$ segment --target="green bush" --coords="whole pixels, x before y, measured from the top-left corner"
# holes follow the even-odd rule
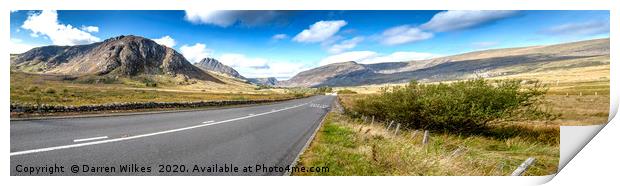
[[[332,92],[332,88],[331,87],[323,86],[324,87],[320,87],[316,89],[316,93],[319,93],[320,94]]]
[[[547,88],[538,82],[533,83],[524,88],[518,80],[489,81],[482,79],[446,83],[422,85],[414,81],[403,87],[383,88],[381,93],[357,100],[349,112],[355,115],[372,115],[381,120],[395,120],[403,124],[407,128],[436,130],[445,132],[460,133],[478,131],[496,123],[500,123],[504,121],[541,120],[551,120],[556,118],[557,116],[541,108]]]
[[[144,84],[146,85],[144,86],[149,87],[157,87],[157,83],[152,82],[148,82]]]
[[[51,88],[46,88],[44,92],[50,94],[55,94],[56,92],[56,90],[50,87]]]
[[[344,90],[338,90],[337,93],[340,94],[356,94],[358,93],[352,90],[346,89],[342,89]]]
[[[39,90],[39,87],[37,86],[32,86],[28,88],[27,91],[33,93],[31,92],[35,92]]]

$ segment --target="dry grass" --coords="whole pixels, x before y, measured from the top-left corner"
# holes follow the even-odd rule
[[[84,105],[103,104],[117,102],[174,102],[197,101],[226,100],[247,100],[291,98],[294,95],[281,93],[284,91],[258,90],[254,90],[255,86],[250,84],[238,85],[242,82],[228,82],[233,80],[229,79],[223,80],[225,84],[219,84],[211,82],[198,82],[188,85],[167,84],[162,79],[157,87],[145,87],[144,84],[134,79],[121,79],[117,82],[107,83],[84,83],[77,80],[63,80],[63,77],[50,75],[30,74],[11,72],[10,98],[12,103],[25,104],[75,105],[73,106]]]
[[[301,156],[300,165],[307,166],[325,166],[329,167],[330,172],[315,173],[296,173],[296,175],[418,175],[422,176],[437,175],[508,175],[523,161],[529,157],[536,157],[536,162],[524,175],[548,175],[556,172],[559,158],[559,128],[555,126],[515,126],[526,132],[515,135],[507,135],[502,138],[495,136],[465,136],[431,133],[430,142],[425,145],[421,144],[422,132],[417,132],[414,137],[413,131],[401,131],[396,136],[393,129],[387,130],[384,123],[376,123],[372,125],[332,112],[328,116],[322,128],[308,150]],[[494,132],[498,134],[502,134],[508,131],[501,129]],[[539,141],[536,139],[554,139]]]

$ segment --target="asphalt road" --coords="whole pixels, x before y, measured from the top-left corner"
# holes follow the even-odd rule
[[[197,111],[119,116],[19,121],[10,121],[10,151],[11,175],[192,175],[283,175],[282,170],[293,163],[295,159],[316,129],[334,100],[335,96],[316,96],[271,104],[237,108]],[[72,172],[72,166],[80,167],[76,174]]]

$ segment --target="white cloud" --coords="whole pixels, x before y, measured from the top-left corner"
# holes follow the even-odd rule
[[[67,25],[59,23],[58,19],[58,15],[56,11],[51,11],[45,10],[39,13],[34,13],[28,16],[27,20],[22,24],[21,28],[26,29],[32,31],[31,36],[37,37],[41,35],[47,36],[51,40],[53,44],[58,45],[69,45],[88,44],[100,41],[99,38],[92,35],[87,31],[76,28],[71,25]]]
[[[601,21],[590,21],[588,22],[574,23],[570,23],[558,25],[548,28],[542,31],[542,33],[550,35],[591,35],[607,33],[609,32],[609,26],[610,28],[609,22]]]
[[[287,79],[293,76],[302,71],[307,70],[304,65],[299,63],[283,62],[269,62],[268,68],[255,69],[253,68],[237,68],[240,74],[246,77],[256,78],[265,77],[275,77],[280,80]]]
[[[246,26],[256,26],[268,23],[275,20],[279,18],[286,17],[287,13],[286,11],[262,10],[185,10],[185,19],[193,23],[198,24],[209,24],[218,26],[223,27],[233,26],[236,22]]]
[[[226,53],[219,56],[218,60],[224,64],[232,67],[239,72],[243,76],[252,78],[257,77],[275,77],[279,79],[287,79],[304,70],[305,70],[304,65],[300,63],[296,63],[276,61],[272,61],[264,58],[256,57],[249,57],[243,54],[233,53]]]
[[[280,40],[288,38],[288,35],[284,34],[277,34],[273,36],[272,35],[272,39],[276,40]]]
[[[249,58],[242,54],[230,53],[226,53],[228,54],[222,54],[218,60],[225,64],[234,68],[250,68],[257,69],[268,68],[267,63],[268,60],[261,58]]]
[[[33,48],[37,47],[39,47],[31,44],[23,43],[23,41],[19,39],[13,38],[11,38],[9,44],[9,53],[12,54],[20,54],[25,52]]]
[[[172,48],[173,48],[176,44],[175,40],[171,37],[167,35],[157,39],[154,39],[152,40],[161,45],[163,45]]]
[[[85,31],[93,33],[95,32],[99,32],[99,28],[95,26],[82,26],[81,29]]]
[[[489,22],[515,15],[517,11],[507,10],[452,10],[440,12],[434,15],[431,20],[419,26],[423,29],[439,32],[458,30],[473,27]]]
[[[407,25],[402,25],[394,27],[388,29],[383,32],[380,37],[381,37],[380,42],[386,45],[396,45],[414,42],[429,39],[433,37],[432,33],[422,31],[421,29]]]
[[[294,41],[299,42],[313,43],[325,41],[334,35],[339,31],[341,27],[347,25],[347,22],[343,20],[337,20],[333,21],[320,21],[313,24],[309,26],[309,28],[304,30],[296,35],[293,39]]]
[[[365,60],[379,56],[378,55],[378,53],[371,51],[350,51],[352,52],[347,52],[329,56],[323,59],[319,62],[320,67],[321,66],[329,64],[336,63],[352,61],[356,61],[356,62]]]
[[[193,45],[184,45],[180,47],[180,51],[187,60],[193,63],[198,62],[204,58],[206,58],[211,55],[212,51],[212,50],[205,47],[207,46],[201,43],[197,43]]]
[[[429,53],[425,53],[408,51],[400,51],[385,55],[372,51],[353,51],[329,56],[320,61],[319,65],[321,66],[329,64],[342,62],[353,61],[364,64],[368,64],[388,62],[399,62],[417,60],[429,59],[439,57],[439,55]]]
[[[332,45],[328,50],[328,52],[333,53],[341,53],[341,52],[355,48],[357,45],[358,44],[364,40],[364,37],[359,36],[348,40],[345,40],[337,44]]]

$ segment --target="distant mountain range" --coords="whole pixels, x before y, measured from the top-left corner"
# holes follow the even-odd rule
[[[11,70],[32,73],[71,75],[123,76],[158,75],[187,78],[209,81],[222,82],[208,72],[217,72],[247,82],[261,85],[295,87],[346,86],[407,82],[413,79],[424,82],[429,82],[464,79],[476,77],[493,77],[545,70],[551,64],[555,67],[568,68],[576,68],[597,65],[608,62],[593,60],[585,60],[603,56],[609,58],[609,39],[599,39],[553,45],[486,50],[425,60],[402,62],[391,62],[371,64],[360,64],[352,61],[331,64],[304,71],[285,81],[279,81],[274,77],[262,78],[245,78],[234,69],[212,58],[206,58],[195,64],[191,64],[182,55],[171,48],[158,44],[151,40],[143,37],[129,35],[111,38],[104,41],[86,45],[64,46],[47,46],[34,48],[24,53],[11,55]]]
[[[223,74],[232,77],[242,80],[244,80],[251,83],[259,85],[263,85],[274,86],[278,84],[278,80],[274,77],[258,78],[248,78],[244,77],[238,73],[235,69],[220,62],[216,59],[212,58],[204,58],[200,62],[193,64],[196,66],[202,69]]]
[[[279,81],[274,77],[269,77],[267,78],[247,78],[248,81],[255,84],[262,85],[275,86],[279,84]]]
[[[545,65],[552,64],[562,66],[566,68],[575,68],[596,65],[600,65],[603,61],[582,60],[578,63],[566,62],[570,59],[583,59],[601,56],[609,57],[609,38],[551,45],[487,50],[431,59],[405,62],[394,62],[370,64],[361,64],[351,61],[331,64],[300,72],[289,80],[280,82],[279,85],[293,87],[350,86],[391,83],[400,83],[409,81],[413,79],[424,82],[431,82],[464,79],[478,77],[492,77],[516,74],[540,70],[544,70]]]

